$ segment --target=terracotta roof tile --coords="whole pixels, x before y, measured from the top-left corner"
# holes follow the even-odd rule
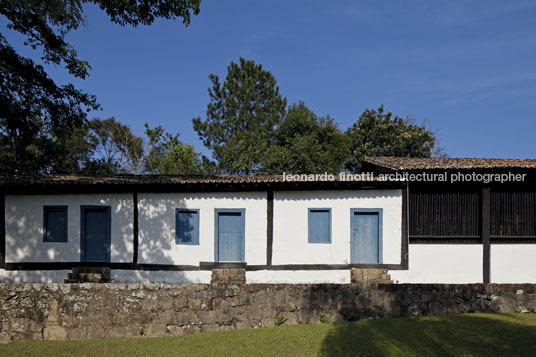
[[[440,169],[482,169],[505,168],[525,168],[536,169],[536,159],[498,159],[476,158],[418,158],[396,157],[368,157],[364,160],[368,163],[376,166],[394,170],[417,170]]]
[[[58,174],[54,175],[29,175],[19,176],[17,175],[0,177],[0,186],[21,185],[100,185],[151,184],[191,184],[214,183],[255,183],[278,182],[282,181],[282,176],[277,175],[267,176],[248,176],[226,175],[210,175],[206,176],[198,175],[85,175],[63,174]]]
[[[244,176],[234,175],[86,175],[64,174],[55,174],[53,175],[26,175],[0,176],[0,187],[6,188],[13,187],[28,187],[33,186],[37,187],[56,186],[66,185],[67,186],[91,186],[95,185],[106,186],[135,185],[167,185],[212,184],[257,184],[280,183],[286,182],[295,183],[301,182],[292,179],[284,181],[282,175],[248,175]],[[357,177],[348,182],[370,181],[370,178],[361,178]],[[331,181],[323,179],[304,180],[304,182],[312,182]],[[333,175],[333,181],[340,181],[339,175]],[[372,179],[378,181],[377,176]]]

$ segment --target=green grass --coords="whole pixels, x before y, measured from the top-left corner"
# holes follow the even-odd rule
[[[0,345],[0,356],[172,356],[177,355],[200,356],[269,356],[273,355],[290,356],[319,355],[330,356],[353,355],[388,356],[453,356],[528,356],[536,354],[536,314],[509,314],[466,314],[432,317],[391,319],[387,320],[367,320],[349,323],[270,327],[253,330],[238,330],[173,337],[123,339],[101,339],[78,341],[35,341],[13,342],[6,345]]]

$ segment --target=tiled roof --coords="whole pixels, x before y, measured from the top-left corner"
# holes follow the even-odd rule
[[[489,169],[498,168],[502,169],[515,168],[523,168],[536,169],[536,159],[497,159],[475,158],[423,158],[389,157],[368,157],[364,160],[371,165],[394,170],[418,170],[441,169]]]
[[[150,185],[154,187],[169,187],[187,185],[216,185],[220,184],[233,185],[249,185],[279,183],[286,183],[294,185],[302,183],[307,183],[336,181],[341,182],[339,175],[332,175],[333,179],[320,177],[311,179],[297,179],[287,178],[285,181],[283,175],[246,175],[242,176],[236,175],[86,175],[64,174],[56,174],[52,175],[28,175],[0,176],[0,187],[7,191],[10,187],[21,189],[28,187],[40,187],[44,189],[47,187],[58,187],[67,186],[76,187],[83,186],[87,187],[96,186],[112,186],[120,188],[127,185],[142,186]],[[350,179],[348,177],[341,179],[347,183],[358,182],[369,182],[371,178],[363,176],[357,175]],[[376,177],[372,177],[373,181],[381,181]],[[396,182],[401,180],[394,179],[390,181]],[[313,175],[316,176],[325,176],[323,175]],[[304,175],[310,177],[312,175]]]
[[[132,185],[155,184],[182,184],[227,183],[259,183],[282,182],[283,178],[279,175],[261,176],[215,175],[115,175],[85,175],[63,174],[57,174],[55,175],[40,175],[8,176],[0,177],[0,186],[51,185]]]

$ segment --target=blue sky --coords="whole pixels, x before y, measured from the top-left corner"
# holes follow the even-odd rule
[[[482,157],[535,158],[536,110],[536,1],[380,1],[230,1],[202,0],[200,13],[187,28],[179,21],[160,20],[148,27],[123,27],[111,23],[105,13],[92,5],[86,6],[87,26],[67,34],[67,39],[92,66],[91,76],[86,81],[72,80],[63,68],[53,68],[51,73],[58,82],[69,81],[97,96],[103,110],[90,115],[101,117],[114,116],[122,122],[129,124],[139,136],[144,132],[143,124],[161,125],[170,132],[180,132],[182,141],[194,144],[197,151],[206,152],[193,129],[191,119],[197,116],[204,118],[208,100],[209,72],[224,77],[230,61],[242,56],[260,63],[276,77],[281,92],[291,103],[302,100],[319,115],[330,114],[344,131],[364,110],[384,104],[386,109],[402,116],[411,115],[419,121],[425,120],[436,133],[450,157]],[[20,44],[17,34],[8,34],[8,39]]]

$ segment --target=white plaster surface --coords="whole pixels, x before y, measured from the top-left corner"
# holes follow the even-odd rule
[[[70,270],[50,270],[28,271],[12,271],[0,269],[0,282],[3,283],[63,283],[64,279],[66,279]]]
[[[528,244],[492,244],[490,252],[490,281],[493,283],[536,283],[536,245]]]
[[[211,262],[215,261],[214,248],[215,241],[214,220],[214,210],[218,208],[245,208],[245,259],[248,264],[266,264],[266,243],[267,217],[266,192],[230,192],[228,193],[198,193],[187,194],[168,193],[156,194],[142,193],[138,194],[139,204],[139,263],[154,264],[197,265],[201,262]],[[175,208],[199,209],[200,218],[199,236],[199,245],[176,245],[175,240]]]
[[[309,270],[287,271],[261,270],[263,271],[246,271],[246,283],[278,283],[301,284],[326,283],[343,284],[350,283],[350,269],[346,270],[333,270],[313,271]]]
[[[393,281],[401,283],[480,283],[483,281],[483,247],[479,244],[460,244],[456,245],[438,244],[409,244],[409,269],[405,271],[401,270],[391,270],[389,272]]]
[[[343,190],[340,191],[286,191],[274,192],[274,219],[273,264],[343,264],[350,263],[351,217],[350,210],[354,208],[383,208],[383,264],[401,264],[401,234],[402,190],[357,190],[353,191]],[[316,244],[308,243],[308,208],[331,208],[332,214],[332,242],[328,244]]]
[[[5,201],[6,221],[6,262],[80,262],[80,218],[82,205],[94,205],[111,206],[111,262],[131,262],[133,253],[133,205],[132,194],[109,194],[101,195],[93,194],[91,195],[6,195]],[[68,205],[68,243],[43,242],[43,209],[44,205]]]

